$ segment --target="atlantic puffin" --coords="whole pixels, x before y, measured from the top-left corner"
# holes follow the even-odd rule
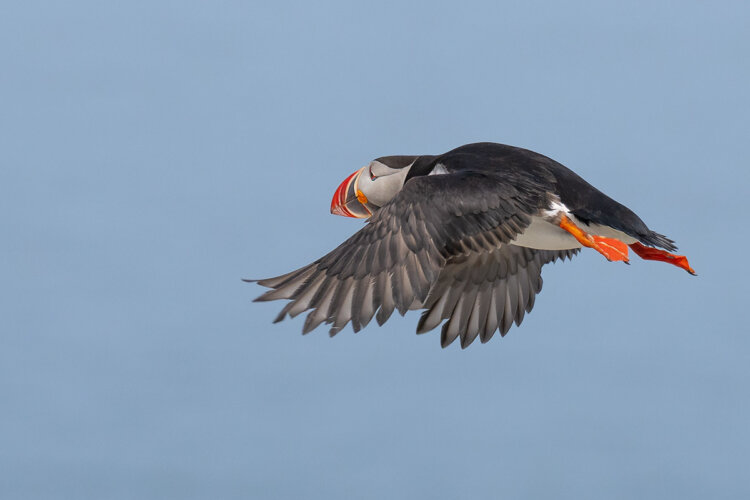
[[[387,156],[375,159],[346,178],[335,191],[331,205],[331,214],[368,219],[362,228],[334,250],[314,262],[282,276],[252,281],[270,289],[255,301],[289,300],[274,322],[309,311],[302,329],[304,335],[323,323],[329,324],[332,337],[350,322],[355,333],[365,327],[374,316],[380,326],[397,310],[402,316],[409,310],[423,310],[416,331],[423,334],[443,323],[440,340],[443,348],[458,338],[463,349],[478,337],[485,344],[498,330],[503,337],[514,323],[520,325],[542,287],[541,268],[548,263],[571,258],[583,247],[597,251],[610,261],[629,262],[628,249],[644,259],[666,262],[695,275],[685,256],[669,253],[677,249],[673,240],[651,230],[633,211],[601,192],[568,168],[546,156],[520,147],[485,142],[465,145],[441,155]]]

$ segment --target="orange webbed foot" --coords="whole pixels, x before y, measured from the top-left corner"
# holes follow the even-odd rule
[[[698,275],[689,264],[686,256],[672,254],[666,251],[659,249],[645,246],[638,242],[629,245],[635,253],[645,260],[652,260],[664,262],[674,265],[685,270],[692,275]]]
[[[618,240],[589,234],[584,231],[565,215],[562,215],[559,226],[566,231],[573,235],[579,243],[586,247],[591,248],[597,251],[610,261],[622,261],[629,264],[628,249],[627,245]]]
[[[628,246],[621,241],[613,238],[608,238],[595,235],[592,235],[592,239],[595,241],[596,245],[594,248],[605,256],[609,261],[624,261],[625,263],[629,263],[628,250]]]

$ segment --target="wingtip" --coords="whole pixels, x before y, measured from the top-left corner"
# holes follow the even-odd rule
[[[480,342],[483,344],[487,343],[494,335],[497,330],[498,329],[496,329],[491,332],[487,333],[483,332],[480,332]]]
[[[416,334],[419,335],[424,334],[430,331],[435,328],[434,326],[430,328],[427,327],[426,321],[429,315],[429,310],[425,310],[421,315],[416,328]]]

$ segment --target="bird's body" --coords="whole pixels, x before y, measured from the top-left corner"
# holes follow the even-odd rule
[[[675,250],[672,240],[650,230],[634,212],[602,193],[566,167],[541,154],[515,147],[491,143],[478,143],[462,146],[439,156],[394,156],[378,158],[346,179],[335,193],[331,209],[333,213],[369,219],[367,225],[332,252],[313,263],[286,275],[258,282],[271,289],[257,300],[291,299],[276,320],[311,309],[302,331],[306,333],[323,322],[332,324],[332,336],[350,322],[356,332],[374,317],[382,325],[396,308],[403,315],[408,309],[425,309],[416,331],[425,333],[445,320],[440,341],[444,347],[459,337],[464,348],[478,337],[485,343],[498,329],[503,336],[514,322],[519,325],[542,286],[541,267],[548,262],[571,257],[583,246],[595,249],[611,260],[627,260],[628,246],[645,259],[668,261],[693,273],[685,258],[653,247]]]

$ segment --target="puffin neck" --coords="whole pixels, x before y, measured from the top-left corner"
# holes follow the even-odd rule
[[[435,165],[435,161],[438,156],[430,156],[427,155],[423,156],[419,156],[414,162],[410,168],[408,173],[405,178],[405,182],[414,177],[427,175],[431,172]]]

